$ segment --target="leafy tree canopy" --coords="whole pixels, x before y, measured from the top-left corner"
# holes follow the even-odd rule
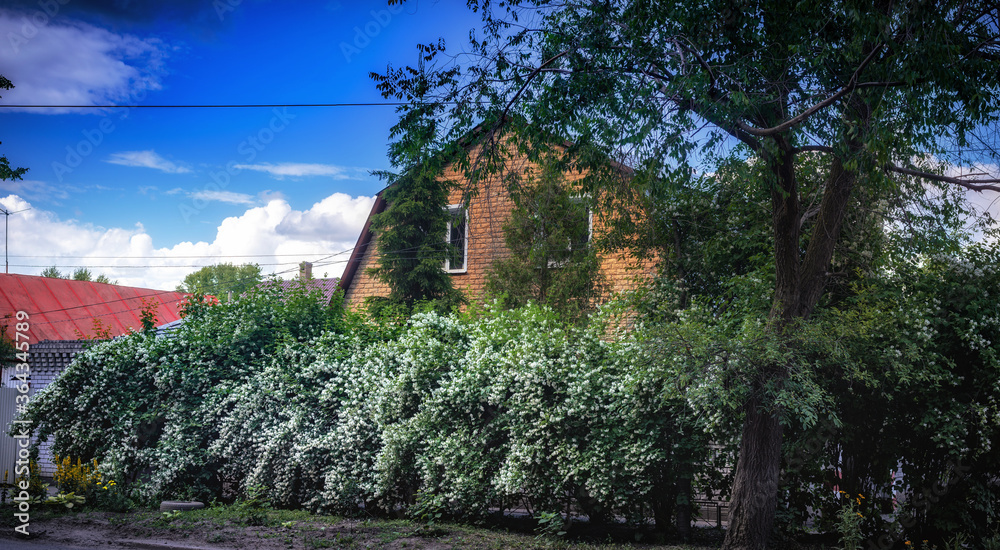
[[[514,208],[503,229],[505,242],[510,252],[509,256],[496,259],[487,275],[486,290],[501,298],[506,307],[520,307],[531,301],[546,305],[570,319],[576,319],[592,308],[596,298],[602,296],[606,286],[595,247],[591,246],[591,217],[588,197],[576,195],[565,181],[561,164],[548,161],[540,175],[522,184],[513,196]]]
[[[262,275],[259,266],[255,264],[246,264],[238,266],[227,262],[204,267],[186,276],[181,284],[176,287],[176,291],[194,294],[207,294],[216,296],[222,301],[228,301],[231,296],[238,296],[262,282]]]
[[[385,95],[415,102],[404,115],[436,101],[454,140],[479,123],[497,135],[509,132],[529,147],[543,148],[552,134],[575,140],[570,152],[579,166],[590,168],[594,197],[621,202],[623,197],[655,198],[659,191],[690,185],[703,174],[714,172],[713,153],[759,167],[754,183],[767,199],[766,229],[772,274],[763,332],[749,331],[746,337],[771,339],[744,393],[745,426],[735,476],[726,548],[764,548],[772,529],[779,477],[784,389],[795,381],[789,358],[795,351],[797,329],[821,307],[831,281],[831,263],[859,209],[874,209],[889,224],[898,223],[916,245],[933,245],[949,231],[939,216],[950,212],[934,197],[947,186],[976,191],[1000,191],[1000,177],[989,170],[998,159],[991,135],[1000,113],[1000,7],[992,1],[922,3],[830,1],[577,2],[469,2],[483,14],[483,30],[472,34],[472,54],[460,72],[451,59],[420,79],[439,83],[419,98],[410,94],[415,74],[390,67],[384,75],[372,75]],[[806,154],[822,154],[824,171],[810,202],[810,180],[799,161]],[[609,158],[636,168],[627,178],[607,166]],[[429,63],[442,48],[421,45]],[[469,162],[470,169],[497,166],[503,163]],[[948,167],[964,167],[968,177],[950,175]],[[503,155],[502,148],[493,147],[486,154]]]
[[[63,278],[81,281],[90,281],[108,284],[118,284],[118,280],[112,280],[105,274],[94,275],[88,268],[80,267],[74,270],[72,274],[68,274],[64,275],[56,266],[51,266],[43,270],[40,274],[40,276],[52,278]]]

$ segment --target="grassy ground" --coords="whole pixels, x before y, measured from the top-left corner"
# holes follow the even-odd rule
[[[40,533],[40,539],[98,546],[110,541],[137,540],[251,550],[332,548],[425,549],[474,549],[478,550],[525,549],[607,549],[641,548],[671,550],[701,550],[718,547],[722,535],[716,530],[699,532],[695,543],[686,546],[631,533],[627,541],[622,533],[585,534],[572,540],[554,536],[542,536],[535,533],[527,525],[511,522],[505,525],[479,526],[445,523],[431,525],[407,520],[363,519],[316,515],[301,511],[277,510],[234,505],[213,507],[187,512],[162,513],[157,511],[132,512],[124,514],[90,511],[40,510],[32,514],[32,527]]]
[[[680,545],[654,544],[648,537],[636,537],[637,541],[612,541],[608,534],[603,541],[570,540],[552,536],[541,536],[523,529],[518,525],[482,527],[451,523],[429,524],[405,520],[370,519],[366,520],[314,515],[301,511],[262,509],[250,510],[236,506],[222,506],[166,516],[158,513],[133,514],[128,521],[139,519],[153,530],[202,530],[208,525],[214,526],[215,534],[208,534],[206,541],[219,543],[236,542],[248,533],[265,538],[279,539],[292,547],[319,548],[441,548],[496,549],[598,549],[649,548],[689,550],[718,547],[710,542],[720,540],[718,533],[702,534],[703,542],[699,545]]]
[[[136,511],[122,514],[87,510],[69,510],[48,506],[32,509],[32,528],[39,541],[65,542],[84,547],[105,547],[108,542],[138,541],[245,550],[272,550],[325,548],[430,550],[449,549],[499,550],[503,549],[604,550],[639,548],[654,550],[707,550],[721,547],[723,532],[717,529],[696,529],[692,543],[682,544],[654,533],[614,528],[595,529],[583,524],[574,525],[568,536],[540,535],[533,521],[507,518],[482,526],[448,523],[429,524],[408,520],[348,518],[311,514],[305,511],[279,510],[244,504],[222,505],[186,512]],[[0,548],[4,537],[13,535],[12,515],[7,507],[0,507]],[[793,543],[785,547],[797,550],[827,550],[832,547]]]

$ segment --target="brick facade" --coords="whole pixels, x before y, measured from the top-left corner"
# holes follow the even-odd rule
[[[480,183],[478,189],[472,189],[461,171],[449,166],[442,177],[459,183],[449,196],[449,205],[462,204],[464,197],[468,199],[467,265],[465,272],[451,274],[454,287],[463,292],[471,304],[483,300],[486,276],[494,260],[510,253],[504,242],[503,228],[512,211],[513,203],[500,176]],[[361,307],[368,296],[388,296],[388,286],[368,273],[368,269],[376,265],[377,256],[376,237],[366,223],[342,280],[342,286],[345,290],[345,303],[351,308]],[[602,271],[610,284],[612,294],[632,289],[655,274],[655,261],[638,262],[625,253],[615,254],[601,254]],[[540,170],[536,164],[524,160],[508,163],[505,170],[527,176]],[[598,237],[604,229],[599,214],[593,217],[593,233]],[[380,196],[368,217],[382,211],[386,205]],[[582,178],[582,173],[567,173],[565,179],[569,184]]]

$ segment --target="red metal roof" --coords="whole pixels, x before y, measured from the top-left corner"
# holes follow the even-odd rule
[[[156,324],[160,325],[179,319],[179,306],[189,295],[181,293],[82,281],[14,274],[0,274],[0,324],[9,324],[8,335],[14,338],[17,311],[27,312],[29,325],[28,336],[31,344],[46,340],[77,340],[81,334],[93,338],[93,320],[98,318],[105,327],[110,327],[112,337],[124,334],[131,329],[141,329],[142,300],[156,304]]]

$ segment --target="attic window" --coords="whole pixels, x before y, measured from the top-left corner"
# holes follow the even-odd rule
[[[449,205],[447,209],[450,214],[447,226],[445,241],[452,245],[444,261],[444,270],[451,273],[465,273],[467,269],[468,237],[468,210],[461,205]]]

